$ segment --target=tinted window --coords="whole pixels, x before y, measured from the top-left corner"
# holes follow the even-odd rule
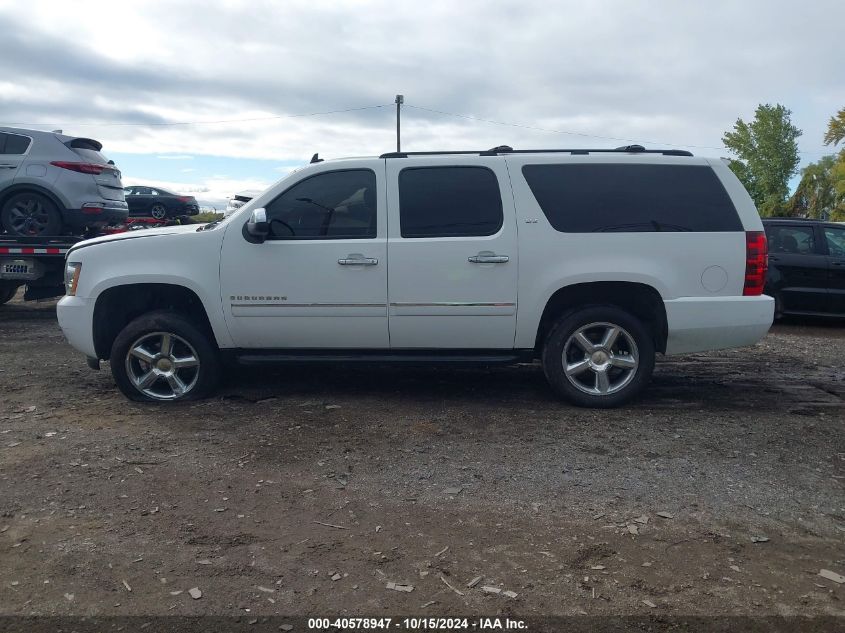
[[[607,164],[525,165],[522,171],[538,203],[549,221],[556,230],[564,232],[594,232],[599,231],[630,232],[681,231],[712,232],[743,230],[735,209],[726,191],[711,168],[705,166]]]
[[[5,145],[2,153],[7,154],[14,154],[19,155],[26,152],[31,142],[29,138],[24,136],[13,134],[5,134]]]
[[[845,229],[829,227],[824,227],[824,232],[829,254],[836,257],[841,257],[845,256]]]
[[[346,170],[319,174],[301,181],[286,191],[266,206],[267,217],[270,222],[270,237],[274,239],[317,239],[376,238],[376,177],[372,170]]]
[[[776,253],[811,254],[816,252],[814,231],[812,226],[768,225],[766,230],[769,252]]]
[[[498,179],[490,169],[479,167],[428,167],[403,169],[399,176],[400,223],[401,236],[406,238],[427,237],[475,236],[492,235],[499,231],[503,223],[503,211]]]

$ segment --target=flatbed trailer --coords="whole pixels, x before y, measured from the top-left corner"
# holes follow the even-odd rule
[[[168,220],[157,220],[152,218],[136,217],[127,219],[126,224],[104,227],[98,233],[81,236],[29,237],[0,234],[0,306],[13,298],[21,286],[26,286],[24,300],[35,300],[56,297],[64,294],[64,263],[67,252],[75,243],[92,237],[134,230],[167,226],[175,222]]]
[[[73,236],[41,237],[23,237],[0,235],[0,305],[10,300],[16,293],[20,286],[26,286],[24,300],[35,300],[64,295],[64,267],[65,257],[69,249],[84,238]]]

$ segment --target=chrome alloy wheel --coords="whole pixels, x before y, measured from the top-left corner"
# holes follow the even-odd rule
[[[177,335],[166,332],[154,332],[143,336],[134,342],[130,347],[125,360],[126,372],[134,387],[140,392],[150,398],[158,400],[172,400],[185,395],[193,389],[199,377],[200,363],[197,353],[189,343]]]
[[[571,384],[582,392],[593,395],[608,395],[619,391],[629,384],[636,374],[639,363],[638,350],[633,338],[626,330],[615,324],[604,322],[597,322],[580,327],[567,340],[563,350],[562,361],[565,375]]]

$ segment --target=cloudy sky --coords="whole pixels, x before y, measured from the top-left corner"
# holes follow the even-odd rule
[[[318,152],[325,157],[375,154],[395,149],[394,95],[404,93],[403,150],[486,148],[504,143],[517,147],[611,147],[627,142],[688,148],[700,155],[726,156],[719,139],[738,117],[749,119],[758,103],[782,103],[793,111],[793,122],[805,131],[800,141],[803,165],[826,153],[821,139],[829,117],[845,105],[845,74],[839,45],[845,12],[843,0],[663,2],[658,0],[502,1],[227,1],[185,2],[149,0],[137,2],[0,0],[0,124],[48,129],[97,138],[122,169],[127,183],[159,183],[219,205],[236,190],[263,188]]]

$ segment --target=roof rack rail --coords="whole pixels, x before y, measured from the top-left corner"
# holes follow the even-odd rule
[[[534,149],[516,150],[506,145],[498,146],[487,150],[475,151],[433,151],[411,152],[391,152],[380,155],[379,158],[385,159],[390,158],[405,158],[413,156],[461,155],[495,156],[505,154],[567,153],[577,155],[587,155],[593,153],[624,153],[647,154],[660,154],[668,156],[678,156],[693,157],[692,153],[686,150],[672,149],[646,149],[641,145],[633,144],[612,149],[606,148],[582,148],[560,149]]]

